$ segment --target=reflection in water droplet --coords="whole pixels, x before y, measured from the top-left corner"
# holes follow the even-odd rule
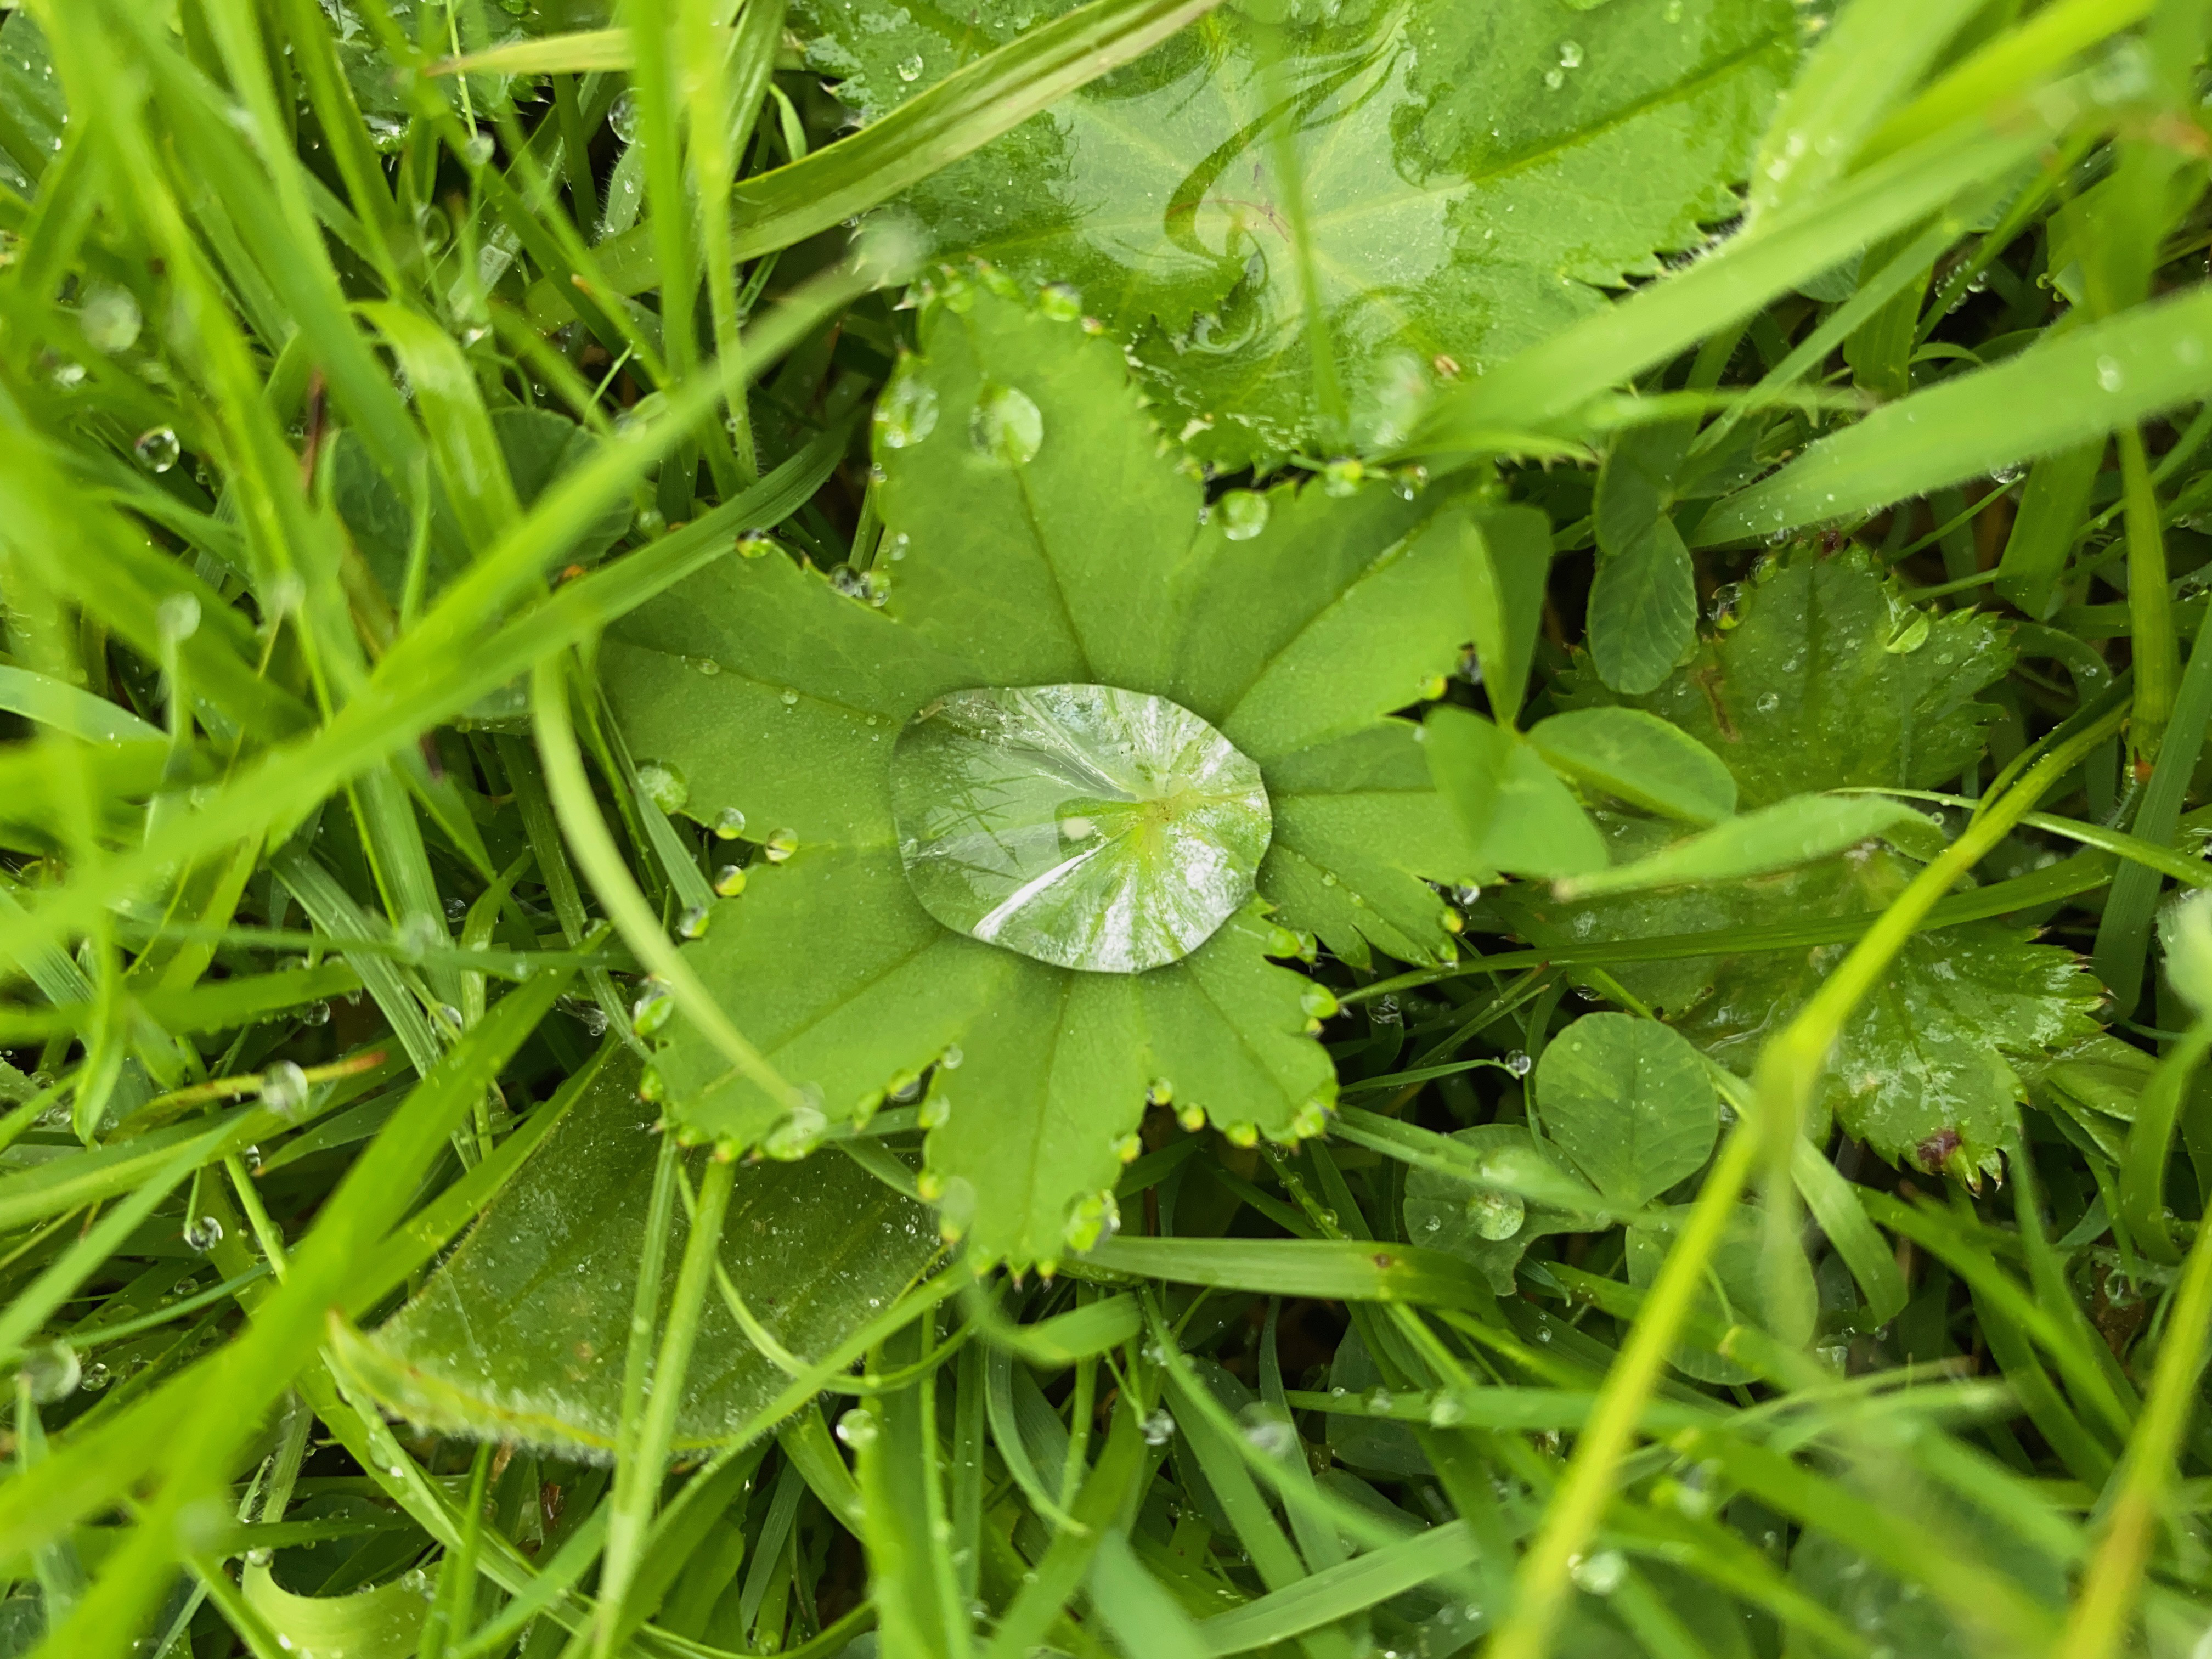
[[[1246,541],[1258,537],[1267,526],[1270,514],[1270,502],[1265,495],[1249,490],[1231,490],[1222,495],[1216,506],[1223,521],[1223,535],[1231,541]]]
[[[780,864],[788,860],[797,849],[799,842],[796,833],[790,829],[781,829],[771,833],[763,844],[763,854],[769,862]]]
[[[746,873],[743,867],[732,864],[721,866],[717,872],[714,884],[714,890],[720,896],[734,896],[743,892],[746,884]]]
[[[954,692],[927,708],[902,732],[892,758],[893,804],[908,878],[926,909],[946,926],[1038,960],[1085,971],[1136,973],[1179,959],[1202,944],[1249,897],[1273,823],[1259,769],[1198,716],[1167,700],[1101,685],[1061,684]]]
[[[986,386],[970,415],[970,441],[978,453],[1005,465],[1021,465],[1033,459],[1041,447],[1043,435],[1042,416],[1036,403],[1018,388],[1000,385]]]
[[[918,444],[933,434],[939,419],[939,400],[936,388],[914,368],[912,358],[904,359],[878,398],[872,418],[885,447],[899,450]]]
[[[624,143],[634,142],[641,122],[638,102],[635,91],[624,90],[615,100],[609,112],[609,124],[617,138]]]
[[[137,461],[149,471],[158,474],[167,472],[178,463],[181,452],[179,436],[173,428],[165,426],[142,432],[132,447]]]
[[[206,1254],[222,1240],[224,1232],[221,1220],[213,1215],[203,1215],[186,1224],[182,1231],[182,1239],[188,1248],[200,1254]]]
[[[747,822],[745,815],[740,809],[733,805],[720,809],[713,824],[714,834],[719,838],[724,840],[736,840],[743,835]]]
[[[920,53],[914,53],[901,60],[896,66],[896,74],[902,82],[911,83],[919,80],[924,70],[924,61]]]
[[[1571,40],[1560,41],[1559,48],[1559,64],[1561,68],[1571,70],[1581,67],[1584,60],[1584,52],[1580,43]]]
[[[843,1443],[857,1451],[873,1445],[878,1436],[878,1426],[873,1412],[864,1407],[851,1408],[841,1415],[836,1425],[836,1437]]]

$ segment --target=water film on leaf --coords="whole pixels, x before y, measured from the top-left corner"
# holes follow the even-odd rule
[[[925,908],[946,926],[1038,960],[1085,971],[1136,973],[1182,958],[1202,943],[1249,898],[1271,836],[1271,813],[1258,767],[1200,718],[1167,699],[1105,686],[1064,684],[957,691],[924,708],[902,734],[892,757],[892,801],[907,876]]]

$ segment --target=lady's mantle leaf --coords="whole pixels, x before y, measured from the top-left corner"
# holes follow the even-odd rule
[[[653,1169],[655,1145],[634,1096],[635,1070],[619,1066],[587,1091],[463,1243],[416,1296],[354,1353],[354,1368],[390,1409],[441,1431],[522,1442],[596,1459],[611,1455],[617,1437],[623,1361]],[[788,1349],[811,1360],[826,1353],[906,1288],[939,1248],[925,1212],[838,1156],[796,1165],[765,1163],[739,1170],[720,1248],[722,1264],[754,1315]],[[709,1294],[672,1449],[703,1449],[726,1438],[781,1392],[789,1379],[748,1344],[720,1298]],[[679,1212],[670,1249],[680,1253],[685,1226]]]
[[[1169,700],[1102,685],[1049,685],[959,691],[927,704],[901,736],[892,759],[892,796],[907,877],[924,907],[944,925],[1025,956],[1073,969],[1129,973],[1167,964],[1194,951],[1249,898],[1273,828],[1260,769],[1198,717]]]
[[[1796,21],[1782,0],[1686,0],[1576,12],[1553,7],[1480,7],[1444,0],[1358,1],[1340,7],[1295,6],[1283,25],[1256,25],[1238,8],[1222,7],[1143,60],[1099,81],[911,193],[945,246],[982,253],[1036,280],[1066,283],[1140,355],[1144,372],[1188,421],[1196,452],[1226,466],[1318,446],[1388,445],[1431,379],[1473,370],[1549,333],[1598,303],[1597,289],[1659,269],[1654,252],[1693,246],[1707,223],[1736,210],[1730,190],[1796,58]],[[862,0],[810,0],[799,12],[812,66],[843,79],[840,94],[870,119],[1063,6],[1059,0],[915,0],[887,14]],[[1301,193],[1326,331],[1307,326],[1292,226],[1292,188]],[[1310,343],[1328,340],[1342,409],[1316,408]],[[1297,184],[1285,178],[1285,133]]]
[[[1335,1086],[1326,1054],[1310,1037],[1328,994],[1266,958],[1285,937],[1267,910],[1361,962],[1372,944],[1415,963],[1451,953],[1450,912],[1429,884],[1470,881],[1482,872],[1430,786],[1413,726],[1391,712],[1439,693],[1469,640],[1466,550],[1480,544],[1449,497],[1284,488],[1207,505],[1197,477],[1164,457],[1112,345],[1006,295],[1001,279],[942,295],[922,317],[923,354],[902,364],[877,415],[885,544],[870,580],[881,611],[781,556],[727,559],[619,623],[602,649],[601,673],[631,746],[690,817],[729,838],[733,866],[690,959],[779,1073],[811,1097],[796,1111],[761,1093],[678,1019],[657,1061],[668,1113],[691,1132],[795,1158],[830,1127],[927,1087],[927,1190],[982,1260],[1057,1261],[1111,1228],[1111,1188],[1149,1094],[1249,1139],[1292,1140],[1321,1129]],[[894,757],[952,693],[1005,707],[1047,688],[1110,688],[1124,717],[1179,707],[1255,765],[1273,821],[1224,828],[1216,842],[1256,872],[1257,898],[1165,966],[1087,960],[1075,926],[1057,959],[1123,971],[1075,972],[1047,961],[1042,926],[1014,953],[961,931],[981,921],[933,890],[922,842]],[[987,778],[919,759],[939,801],[973,788],[977,818],[1026,814],[1060,838],[1127,810],[1095,763],[1110,721],[1066,744],[1025,743],[1019,764]],[[1087,802],[1074,802],[1067,765],[1085,753]],[[1042,790],[1055,809],[1041,819],[1015,798]]]

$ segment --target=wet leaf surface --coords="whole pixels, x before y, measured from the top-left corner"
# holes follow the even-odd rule
[[[430,1281],[368,1340],[373,1367],[363,1371],[389,1409],[441,1431],[507,1439],[598,1459],[613,1450],[631,1308],[658,1144],[650,1131],[651,1109],[635,1099],[635,1070],[618,1066],[592,1086]],[[721,1262],[755,1316],[793,1354],[817,1360],[897,1296],[926,1267],[939,1247],[926,1212],[834,1153],[799,1164],[763,1162],[739,1170],[722,1243]],[[675,1450],[699,1449],[729,1437],[782,1391],[789,1379],[746,1341],[726,1308],[710,1292],[679,1416]],[[685,1231],[680,1209],[669,1248],[674,1260]]]

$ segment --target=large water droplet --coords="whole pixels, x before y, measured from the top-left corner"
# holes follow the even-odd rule
[[[33,1402],[49,1404],[64,1398],[76,1389],[82,1377],[82,1365],[74,1350],[67,1343],[57,1341],[31,1350],[23,1358],[20,1376]]]
[[[978,453],[1005,465],[1023,465],[1033,459],[1041,447],[1043,436],[1042,416],[1036,403],[1017,387],[992,384],[981,393],[970,417],[969,440]]]
[[[1139,972],[1179,959],[1195,949],[1248,899],[1272,833],[1272,816],[1258,768],[1197,715],[1163,698],[1098,685],[1061,684],[955,692],[927,707],[902,732],[892,757],[893,804],[908,878],[924,907],[946,926],[1043,962],[1086,971]]]
[[[918,81],[924,71],[925,64],[921,54],[914,53],[901,60],[896,66],[896,74],[902,82],[910,83]]]
[[[307,1101],[311,1085],[302,1068],[292,1061],[280,1060],[265,1067],[261,1075],[259,1093],[263,1105],[283,1116],[290,1116],[302,1110]]]

